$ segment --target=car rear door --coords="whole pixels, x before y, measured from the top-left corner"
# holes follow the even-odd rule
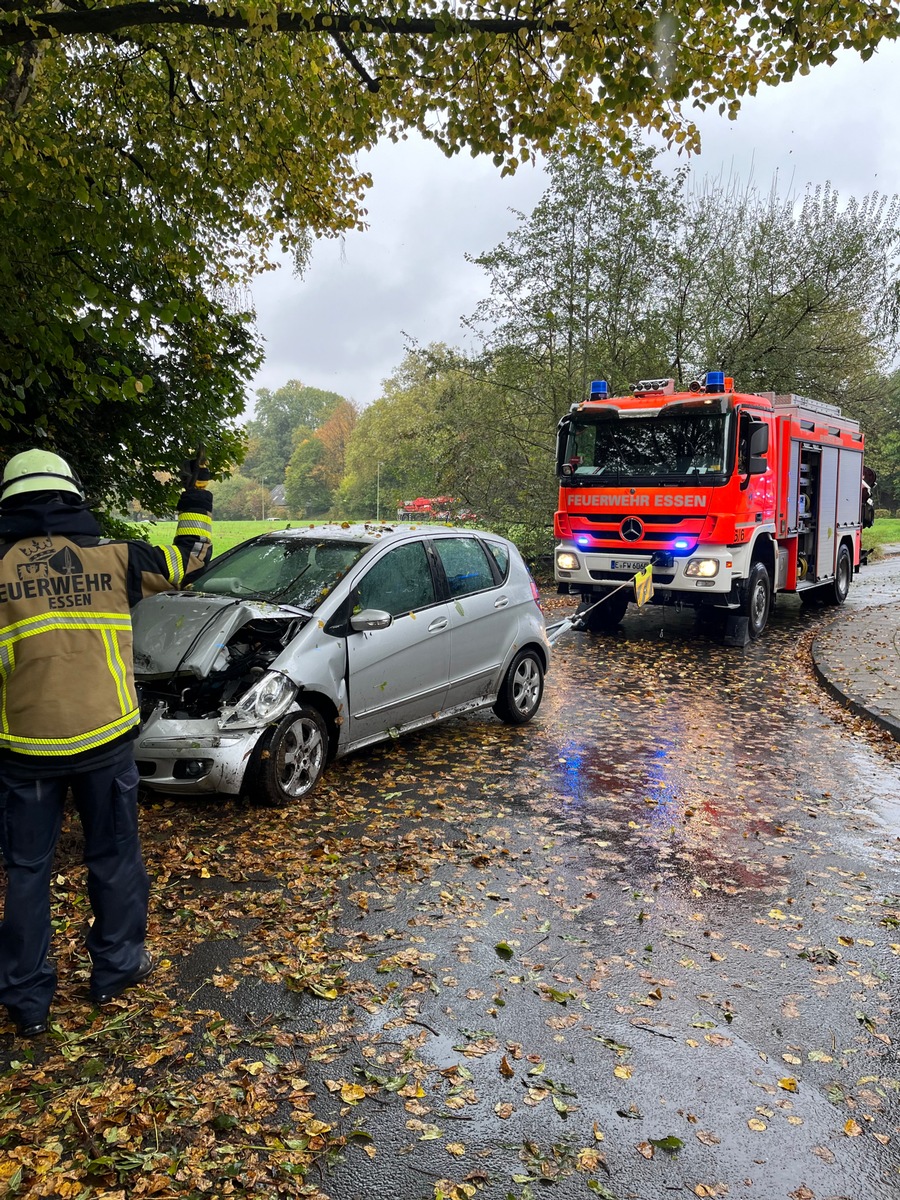
[[[394,547],[377,559],[361,577],[354,592],[352,607],[356,612],[368,609],[385,610],[395,618],[389,628],[367,632],[349,631],[347,643],[348,651],[350,723],[349,740],[354,743],[430,717],[444,708],[449,676],[451,626],[448,603],[438,593],[431,561],[422,540]]]
[[[451,625],[449,683],[446,706],[450,707],[476,700],[496,690],[498,673],[517,634],[518,617],[514,588],[510,586],[508,558],[504,570],[490,557],[480,539],[473,535],[463,534],[433,539],[433,548],[443,568],[449,592],[449,612]]]

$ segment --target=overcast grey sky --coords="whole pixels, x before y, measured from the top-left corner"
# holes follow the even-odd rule
[[[488,159],[446,158],[433,147],[413,138],[402,144],[381,146],[362,161],[374,178],[367,202],[369,230],[317,244],[307,274],[298,280],[288,264],[255,282],[253,293],[267,357],[251,388],[276,388],[292,378],[340,393],[365,406],[381,394],[381,383],[402,361],[407,335],[421,343],[469,344],[459,322],[486,293],[485,275],[464,258],[493,248],[516,224],[510,208],[529,213],[546,186],[539,170],[527,168],[504,180]],[[867,64],[852,56],[748,100],[735,123],[712,114],[700,115],[703,152],[691,162],[695,178],[732,174],[766,189],[777,171],[782,191],[802,192],[805,184],[831,182],[842,196],[900,192],[900,46],[888,43]]]

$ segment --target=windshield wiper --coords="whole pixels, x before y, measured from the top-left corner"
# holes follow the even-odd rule
[[[272,594],[271,598],[272,602],[276,601],[287,592],[294,588],[297,583],[310,568],[311,563],[307,563],[307,565],[286,585]]]

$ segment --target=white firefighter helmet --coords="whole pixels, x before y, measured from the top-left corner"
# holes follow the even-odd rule
[[[11,458],[5,467],[0,485],[0,503],[15,496],[31,492],[45,492],[52,491],[73,493],[84,500],[84,492],[78,476],[61,456],[47,450],[33,449],[18,454]]]

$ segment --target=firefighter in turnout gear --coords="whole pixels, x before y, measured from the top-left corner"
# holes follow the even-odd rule
[[[50,878],[67,792],[71,790],[84,832],[88,892],[94,918],[86,940],[91,959],[90,993],[95,1003],[105,1003],[148,976],[155,965],[145,946],[149,880],[142,859],[137,820],[138,775],[132,747],[141,721],[132,663],[131,607],[146,595],[187,585],[211,557],[212,497],[204,488],[209,473],[194,459],[178,506],[179,520],[172,545],[105,540],[85,501],[82,484],[65,459],[37,448],[15,456],[7,463],[0,485],[0,841],[7,878],[5,909],[0,931],[0,997],[21,1036],[33,1037],[45,1032],[58,976],[50,959]]]

